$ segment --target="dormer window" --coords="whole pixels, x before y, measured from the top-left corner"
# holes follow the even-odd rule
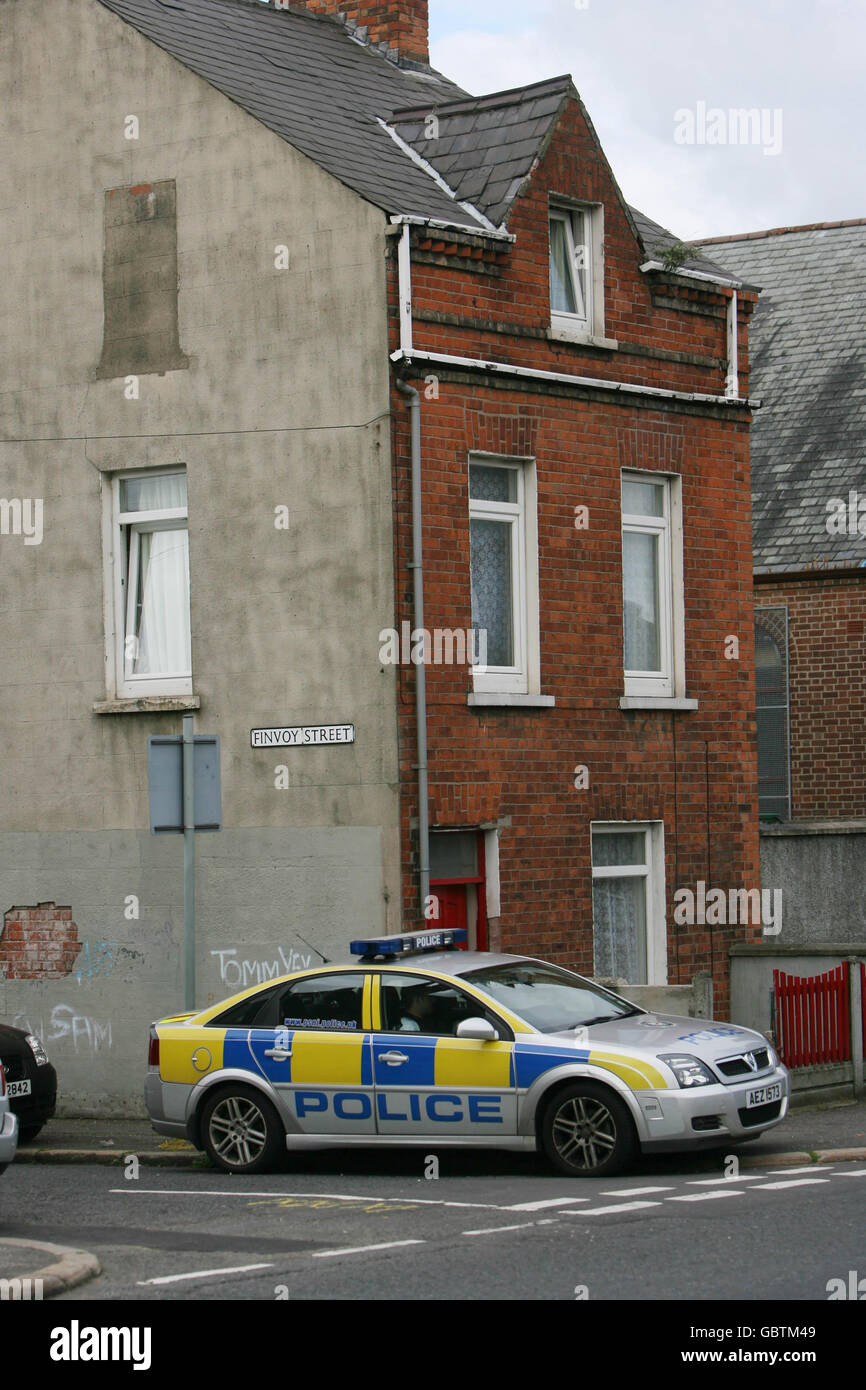
[[[549,215],[549,269],[552,336],[564,339],[583,340],[604,338],[602,205],[578,205],[552,204]]]
[[[554,319],[564,315],[576,326],[582,325],[588,332],[592,321],[592,290],[590,270],[592,258],[591,235],[591,218],[586,210],[554,210],[550,216],[550,278],[551,308]]]

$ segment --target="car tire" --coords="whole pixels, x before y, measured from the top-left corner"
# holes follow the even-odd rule
[[[224,1171],[242,1174],[256,1174],[274,1169],[285,1147],[285,1130],[272,1104],[255,1088],[239,1084],[218,1091],[205,1100],[201,1118],[201,1138],[204,1149],[213,1163]]]
[[[606,1087],[589,1082],[566,1086],[556,1093],[545,1109],[541,1126],[542,1145],[549,1160],[561,1173],[577,1177],[606,1177],[622,1172],[632,1164],[636,1151],[636,1141],[633,1123],[625,1103]]]
[[[42,1124],[19,1128],[19,1142],[28,1142],[36,1138],[43,1128]]]

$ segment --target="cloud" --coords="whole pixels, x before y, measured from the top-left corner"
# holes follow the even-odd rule
[[[866,47],[866,8],[857,0],[710,0],[691,6],[649,6],[645,0],[589,0],[584,10],[571,0],[547,0],[532,7],[490,0],[468,0],[462,5],[431,0],[432,62],[470,91],[480,93],[521,86],[570,71],[585,103],[626,198],[685,238],[866,215],[859,140],[862,106],[860,56]],[[767,155],[761,143],[676,143],[677,111],[699,112],[699,102],[707,109],[763,108],[781,129],[781,152]]]

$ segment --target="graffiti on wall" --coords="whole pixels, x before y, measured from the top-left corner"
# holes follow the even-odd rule
[[[220,983],[230,988],[239,990],[297,970],[309,968],[312,963],[312,955],[292,950],[287,952],[278,946],[279,959],[239,958],[238,948],[225,948],[211,951],[211,956],[219,957]]]
[[[76,1055],[95,1056],[113,1048],[112,1024],[80,1013],[70,1005],[59,1003],[53,1006],[49,1019],[37,1018],[23,1012],[16,1014],[12,1021],[14,1026],[41,1037],[50,1051],[51,1045],[57,1043],[66,1043]]]

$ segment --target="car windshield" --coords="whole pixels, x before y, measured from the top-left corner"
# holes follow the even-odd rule
[[[557,966],[538,962],[527,961],[488,967],[468,972],[462,977],[484,991],[495,1001],[505,1006],[538,1030],[547,1033],[563,1031],[636,1015],[643,1011],[594,984]]]

